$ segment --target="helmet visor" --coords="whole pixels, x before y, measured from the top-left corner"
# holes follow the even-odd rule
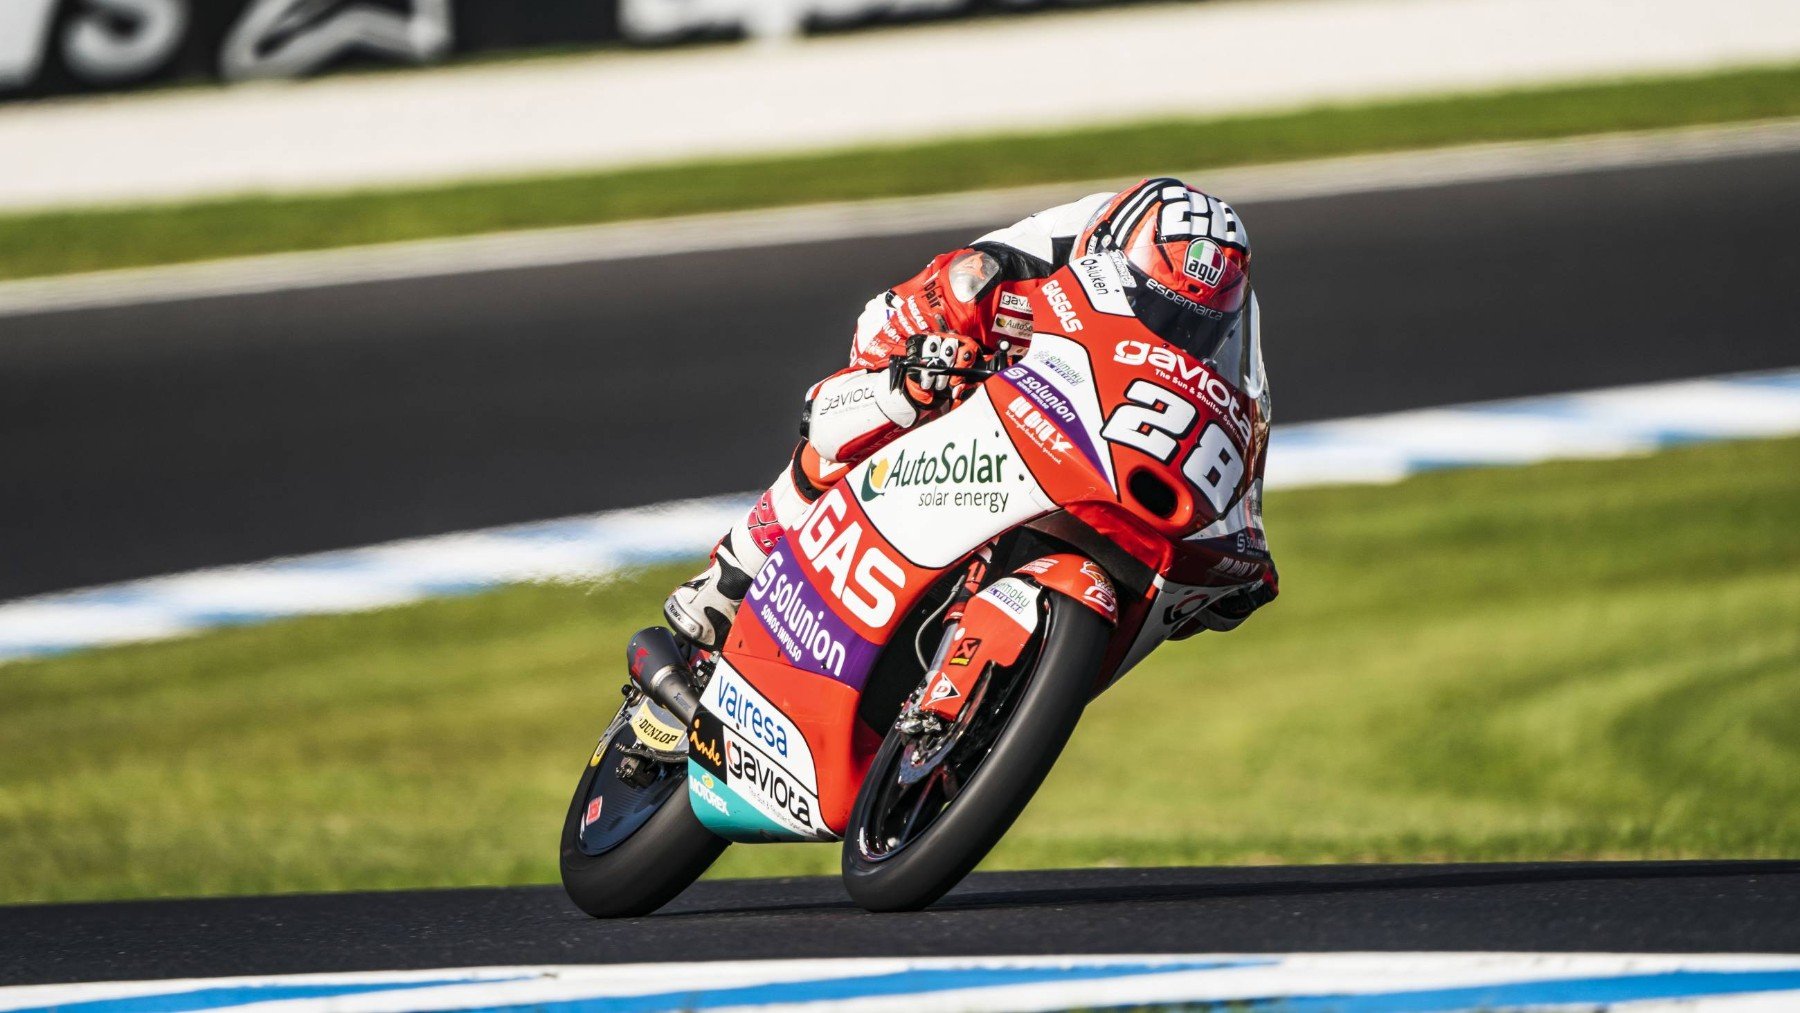
[[[1242,284],[1237,285],[1236,309],[1221,310],[1206,306],[1172,290],[1132,264],[1131,269],[1136,285],[1125,289],[1136,319],[1166,342],[1199,359],[1237,358],[1230,345],[1242,343],[1240,335],[1243,316]]]

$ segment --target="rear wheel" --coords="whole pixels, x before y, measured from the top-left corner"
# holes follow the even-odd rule
[[[871,911],[915,910],[931,904],[967,875],[1010,827],[1054,764],[1091,696],[1109,638],[1110,626],[1090,609],[1056,592],[1044,592],[1045,612],[1036,637],[1013,667],[991,669],[968,706],[974,711],[949,732],[906,733],[896,726],[887,735],[858,794],[846,832],[842,864],[845,886],[857,904]]]
[[[594,917],[625,917],[647,914],[668,902],[703,874],[729,843],[706,830],[692,812],[686,787],[686,761],[673,754],[656,752],[639,740],[628,719],[641,698],[634,692],[602,737],[574,793],[561,835],[561,878],[567,894],[578,907]]]

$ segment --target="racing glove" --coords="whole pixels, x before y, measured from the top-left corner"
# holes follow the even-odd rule
[[[937,407],[948,401],[959,400],[969,388],[966,378],[949,371],[975,367],[982,356],[982,347],[973,339],[959,334],[938,332],[913,335],[907,339],[906,354],[891,359],[891,381],[895,388],[904,390],[909,400],[922,409]]]

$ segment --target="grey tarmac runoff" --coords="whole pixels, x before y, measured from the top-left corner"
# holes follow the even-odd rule
[[[1485,951],[1647,953],[1800,953],[1800,861],[1760,861],[1117,869],[978,873],[923,913],[871,915],[852,905],[837,878],[701,881],[659,913],[636,919],[596,921],[572,907],[558,886],[0,907],[0,985],[58,982],[533,964],[588,964],[822,957],[1077,954]]]
[[[891,226],[876,238],[808,240],[654,255],[114,305],[0,315],[0,530],[31,532],[8,545],[0,598],[202,567],[756,487],[768,482],[794,441],[802,391],[845,360],[850,325],[864,298],[997,222],[944,226],[941,214],[922,232]],[[1779,150],[1683,161],[1240,202],[1253,238],[1278,423],[1796,364],[1800,264],[1799,151]]]

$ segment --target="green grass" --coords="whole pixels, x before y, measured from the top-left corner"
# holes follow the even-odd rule
[[[465,184],[422,189],[293,197],[257,197],[165,206],[0,216],[0,279],[221,257],[836,200],[927,194],[1022,184],[1066,182],[1292,159],[1484,141],[1515,140],[1800,115],[1800,64],[1706,75],[1403,101],[1214,120],[1167,120],[1051,134],[1031,134]]]
[[[1270,497],[1268,523],[1284,569],[1284,597],[1240,631],[1168,646],[1094,705],[1054,775],[987,867],[1388,860],[1794,856],[1800,844],[1800,478],[1800,439],[1691,448],[1643,459],[1429,474],[1399,485],[1286,492]],[[616,703],[627,633],[655,619],[661,594],[687,571],[670,567],[602,587],[534,586],[353,616],[309,618],[0,667],[0,902],[554,881],[558,822],[593,739]],[[733,847],[716,869],[720,876],[834,872],[834,846]]]

